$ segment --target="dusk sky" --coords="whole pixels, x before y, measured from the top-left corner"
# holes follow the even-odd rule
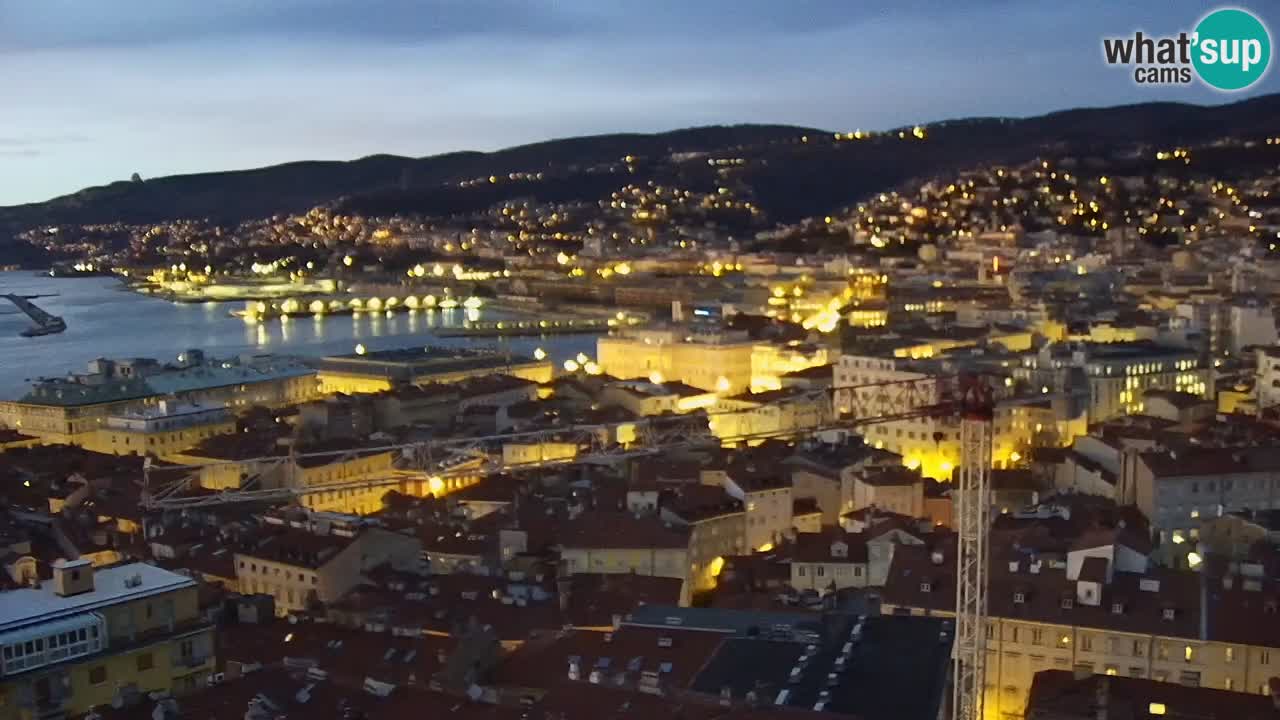
[[[0,205],[36,201],[140,173],[143,177],[259,166],[300,159],[351,159],[378,152],[419,156],[460,149],[488,150],[548,138],[621,131],[653,131],[714,123],[784,123],[832,129],[872,129],[972,115],[1032,115],[1059,109],[1159,100],[1220,104],[1280,89],[1276,70],[1249,91],[1227,95],[1202,87],[1137,87],[1126,70],[1103,65],[1102,36],[1185,31],[1218,3],[1030,0],[678,0],[349,0],[0,0]],[[1242,2],[1275,29],[1274,0]]]

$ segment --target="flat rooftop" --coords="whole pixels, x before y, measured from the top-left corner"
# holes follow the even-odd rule
[[[46,581],[38,588],[25,588],[0,592],[0,632],[7,631],[97,609],[115,604],[197,585],[191,578],[144,563],[132,563],[94,570],[94,590],[69,597],[55,595],[53,581]],[[141,581],[135,586],[129,587],[126,582],[136,575]]]
[[[432,347],[419,348],[404,348],[370,352],[363,354],[349,354],[323,357],[319,364],[320,372],[325,372],[402,377],[407,380],[416,375],[446,374],[460,371],[494,369],[540,362],[530,357],[490,352],[482,352]]]

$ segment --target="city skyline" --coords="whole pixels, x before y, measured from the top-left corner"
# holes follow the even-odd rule
[[[870,3],[852,14],[833,1],[810,0],[781,9],[768,2],[682,6],[660,2],[639,13],[612,3],[382,2],[355,10],[345,3],[289,0],[264,7],[237,1],[194,7],[130,1],[100,8],[59,1],[32,6],[0,0],[0,46],[12,108],[0,118],[0,159],[9,171],[0,178],[0,206],[37,201],[140,174],[144,177],[256,167],[297,160],[352,159],[376,153],[422,156],[457,150],[492,150],[546,139],[614,132],[651,132],[707,124],[778,123],[838,130],[883,128],[969,116],[1032,116],[1061,109],[1159,101],[1217,105],[1280,90],[1274,72],[1245,92],[1219,94],[1200,85],[1146,89],[1101,60],[1101,37],[1140,29],[1161,34],[1188,28],[1214,4],[1175,1],[1159,13],[1092,3],[1066,11],[1048,4],[980,0],[938,10],[924,2]]]

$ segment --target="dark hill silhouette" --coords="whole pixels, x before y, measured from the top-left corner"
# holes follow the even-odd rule
[[[918,177],[986,162],[1020,162],[1052,148],[1101,153],[1136,144],[1167,146],[1207,141],[1223,136],[1262,134],[1280,125],[1280,95],[1270,95],[1216,107],[1161,103],[1063,111],[1026,119],[972,118],[931,124],[928,142],[901,142],[893,132],[872,141],[831,144],[829,131],[777,125],[746,125],[699,127],[654,134],[615,134],[553,140],[490,152],[458,152],[422,158],[376,155],[351,161],[305,161],[248,170],[193,174],[118,182],[33,204],[0,208],[0,247],[15,233],[35,225],[158,221],[181,218],[208,218],[229,223],[333,203],[347,211],[378,214],[409,212],[444,214],[474,210],[514,196],[554,200],[596,200],[628,182],[675,181],[690,187],[713,187],[717,177],[703,162],[674,162],[672,153],[705,152],[756,159],[742,175],[769,221],[785,222],[826,212],[913,177]],[[544,172],[544,180],[459,187],[457,181],[518,172]],[[629,154],[639,157],[634,175],[600,172],[598,167]]]

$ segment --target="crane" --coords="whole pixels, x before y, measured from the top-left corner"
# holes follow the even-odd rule
[[[771,438],[847,430],[861,426],[922,417],[959,417],[962,459],[952,504],[957,532],[955,640],[953,646],[953,720],[981,720],[985,682],[988,544],[994,401],[992,388],[981,375],[964,374],[877,382],[815,390],[749,409],[650,417],[643,421],[588,424],[475,437],[447,438],[356,449],[282,455],[223,462],[163,466],[163,471],[179,473],[179,479],[162,481],[152,476],[159,469],[148,456],[143,465],[144,479],[143,507],[148,510],[176,510],[246,502],[282,502],[312,493],[399,486],[413,478],[444,479],[461,475],[490,474],[570,465],[599,464],[710,444],[744,443]],[[339,461],[381,452],[397,453],[400,465],[391,472],[354,480],[274,487],[259,486],[274,468],[287,467],[301,459]],[[712,432],[718,418],[806,399],[826,404],[812,425],[781,432],[765,432],[725,437]],[[210,494],[186,494],[199,470],[227,465],[251,469],[238,488]],[[566,443],[581,449],[578,453],[518,463],[501,462],[501,446],[508,443],[540,444],[549,442]],[[614,440],[625,425],[634,431],[635,440],[624,445]]]

